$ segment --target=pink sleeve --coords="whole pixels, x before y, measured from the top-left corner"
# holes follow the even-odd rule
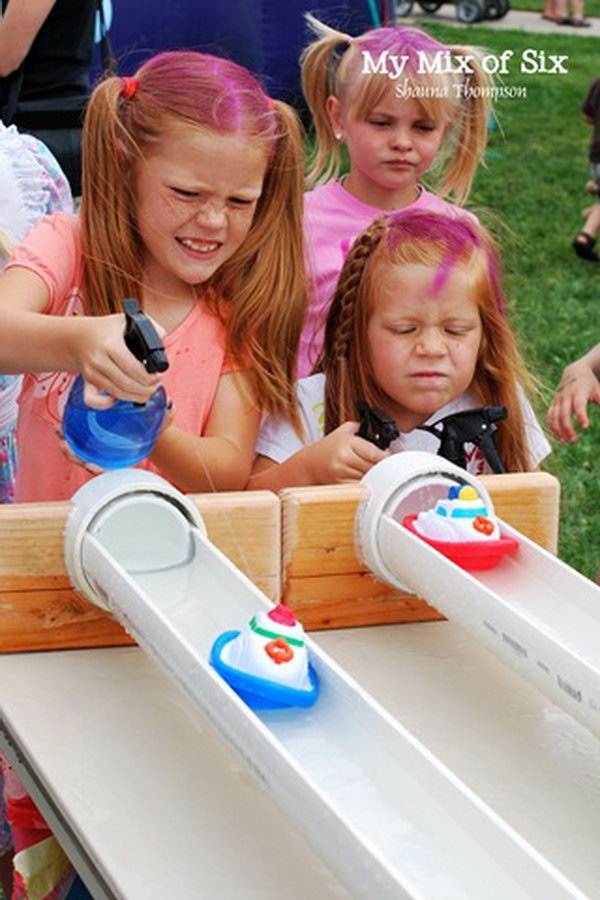
[[[456,217],[460,218],[462,217],[469,221],[473,224],[477,226],[481,226],[481,223],[477,215],[474,213],[461,207],[454,207],[455,215]]]
[[[48,314],[61,314],[64,302],[74,287],[80,287],[83,273],[81,252],[79,219],[76,215],[58,215],[42,218],[29,233],[23,242],[16,246],[6,268],[19,266],[34,272],[45,282],[50,294],[49,304],[44,312]]]

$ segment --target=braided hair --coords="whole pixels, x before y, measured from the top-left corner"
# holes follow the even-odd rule
[[[348,375],[348,360],[356,344],[356,338],[359,331],[367,327],[370,309],[365,308],[370,305],[363,301],[363,276],[368,263],[386,232],[387,220],[385,216],[374,221],[356,240],[349,253],[339,278],[327,319],[323,352],[318,368],[326,374],[325,429],[326,434],[343,422],[355,417],[354,403],[359,397],[371,403],[373,399],[373,378],[369,377],[370,363],[367,359],[363,370],[354,373],[359,382],[353,385]]]

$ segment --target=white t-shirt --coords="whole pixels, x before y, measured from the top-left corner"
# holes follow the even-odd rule
[[[257,453],[281,464],[304,447],[316,442],[324,437],[325,409],[324,397],[325,379],[324,374],[317,374],[297,381],[297,389],[301,418],[305,434],[303,440],[297,435],[292,425],[285,419],[271,416],[265,419],[261,428],[256,448]],[[552,450],[542,430],[527,397],[521,391],[521,400],[527,446],[529,451],[530,469],[535,469]],[[416,428],[409,432],[403,433],[388,448],[393,453],[409,450],[420,450],[437,454],[440,442],[435,435]],[[448,415],[481,406],[468,391],[459,397],[444,406],[428,419],[424,424],[431,424]],[[465,450],[468,472],[477,475],[491,472],[480,450],[475,445],[467,444]]]

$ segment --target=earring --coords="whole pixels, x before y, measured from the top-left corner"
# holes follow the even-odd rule
[[[341,141],[343,137],[343,132],[339,131],[335,131],[337,132],[334,132],[334,136],[337,141]]]

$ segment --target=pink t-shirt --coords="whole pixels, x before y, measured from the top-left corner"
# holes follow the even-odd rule
[[[19,465],[15,498],[20,501],[40,501],[68,499],[91,476],[80,466],[70,463],[63,454],[56,432],[61,423],[65,404],[75,373],[53,372],[26,375],[19,401],[19,416],[17,430]],[[225,360],[226,328],[200,299],[182,323],[165,338],[164,345],[171,365],[161,380],[175,407],[175,425],[187,432],[202,436],[213,403],[220,376],[232,369]],[[39,275],[48,287],[50,298],[45,313],[50,315],[73,316],[84,314],[84,302],[81,289],[83,275],[79,219],[73,215],[56,215],[42,220],[15,250],[8,266],[23,266]],[[140,467],[157,471],[147,460]]]
[[[322,348],[325,323],[331,299],[346,256],[356,237],[379,216],[392,214],[393,210],[381,210],[363,203],[347,191],[340,182],[331,181],[305,194],[304,213],[305,251],[308,282],[308,304],[299,346],[297,378],[303,378],[310,374]],[[476,218],[473,214],[447,202],[420,186],[420,193],[416,201],[403,210],[433,212],[453,218],[464,216],[476,222]]]

